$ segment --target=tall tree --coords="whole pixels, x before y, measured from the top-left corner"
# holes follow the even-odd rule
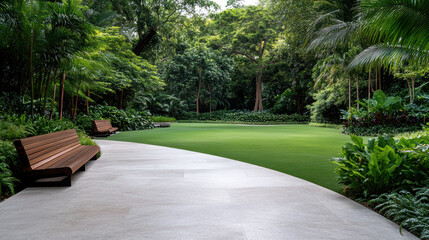
[[[186,0],[111,0],[114,10],[118,12],[123,18],[123,26],[125,31],[128,31],[137,35],[137,39],[134,45],[133,50],[136,55],[140,55],[157,37],[160,33],[176,29],[179,24],[191,15],[195,14],[198,10],[203,9],[218,8],[217,4],[210,0],[194,0],[192,1]],[[168,26],[171,25],[177,26],[174,29]]]
[[[218,52],[204,46],[200,45],[186,50],[181,54],[177,54],[168,64],[165,68],[163,76],[167,84],[166,88],[168,92],[182,99],[185,99],[189,102],[194,102],[197,115],[200,111],[200,102],[206,102],[210,107],[220,102],[220,100],[225,98],[225,90],[227,83],[230,79],[234,64],[231,58],[225,56]]]
[[[269,63],[266,60],[269,52],[278,35],[278,30],[282,27],[272,13],[267,9],[260,6],[248,6],[250,7],[229,9],[214,16],[214,23],[217,29],[217,33],[219,37],[214,36],[209,40],[211,45],[222,49],[238,56],[248,59],[254,67],[255,75],[255,98],[254,111],[263,111],[262,98],[262,91],[264,70],[268,67]]]

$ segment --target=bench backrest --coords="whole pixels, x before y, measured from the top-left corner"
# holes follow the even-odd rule
[[[110,122],[110,120],[94,120],[93,123],[94,131],[97,132],[105,132],[112,128],[112,126]]]
[[[74,149],[80,145],[79,139],[75,129],[68,129],[70,130],[61,131],[37,136],[16,140],[14,143],[16,147],[19,157],[23,160],[28,160],[24,162],[24,171],[30,171],[52,160],[60,155],[65,153]]]

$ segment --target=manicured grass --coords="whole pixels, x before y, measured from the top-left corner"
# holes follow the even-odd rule
[[[169,128],[159,128],[150,130],[122,132],[107,139],[151,144],[190,150],[229,158],[265,167],[289,174],[312,182],[335,191],[339,191],[343,188],[336,183],[336,176],[334,172],[335,165],[331,163],[331,158],[339,156],[343,144],[349,141],[349,136],[340,134],[338,129],[315,127],[304,125],[249,126],[244,125],[218,124],[176,123]]]

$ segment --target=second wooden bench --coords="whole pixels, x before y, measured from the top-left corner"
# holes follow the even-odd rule
[[[116,127],[112,127],[110,120],[94,120],[93,123],[93,132],[95,136],[107,136],[117,131],[119,129]]]

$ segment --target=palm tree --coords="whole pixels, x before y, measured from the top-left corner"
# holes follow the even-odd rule
[[[362,24],[361,34],[370,40],[373,45],[361,52],[351,63],[349,68],[353,68],[368,65],[382,65],[388,67],[400,68],[408,65],[417,68],[425,66],[429,63],[429,1],[425,0],[361,0],[361,6],[364,12]]]
[[[343,56],[338,63],[330,63],[323,67],[322,73],[320,77],[326,76],[330,78],[329,80],[332,84],[334,78],[343,77],[343,72],[347,72],[346,69],[347,63],[345,60],[345,55],[349,54],[350,48],[356,40],[356,35],[359,25],[359,0],[328,0],[326,1],[318,1],[321,5],[322,9],[327,12],[321,15],[317,20],[313,22],[310,33],[314,35],[308,47],[308,50],[313,50],[317,48],[319,50],[326,50],[329,56],[335,59],[336,54],[337,55]],[[351,105],[351,76],[349,76],[349,108]],[[359,89],[358,78],[356,78],[357,95],[357,99],[359,99]],[[316,79],[315,88],[320,81],[320,79]]]
[[[314,21],[310,29],[310,34],[314,35],[308,47],[309,50],[320,48],[333,50],[339,47],[347,45],[351,42],[357,28],[358,8],[358,0],[328,0],[326,1],[317,1],[322,4],[321,9],[327,12]]]

